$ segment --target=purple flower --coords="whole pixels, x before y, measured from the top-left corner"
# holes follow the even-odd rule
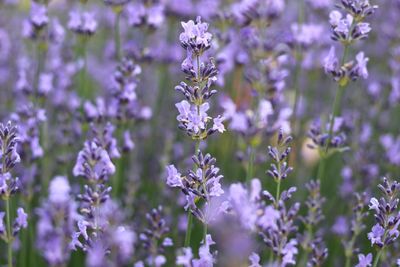
[[[58,204],[62,204],[68,202],[70,199],[70,186],[67,177],[63,176],[57,176],[50,182],[49,189],[49,200],[53,203]]]
[[[282,250],[283,257],[282,262],[282,266],[291,265],[295,265],[296,263],[295,256],[296,256],[298,252],[297,245],[297,240],[295,239],[291,239],[284,247]]]
[[[90,224],[90,223],[84,220],[79,220],[77,224],[78,226],[79,232],[83,237],[86,240],[90,239],[89,238],[88,234],[87,233],[87,228]]]
[[[274,208],[272,205],[265,207],[263,211],[263,215],[258,219],[258,225],[264,229],[277,229],[277,222],[280,217],[280,215],[279,211]]]
[[[212,129],[217,131],[221,133],[222,133],[226,130],[222,122],[224,121],[224,117],[218,116],[218,117],[213,119],[213,127]]]
[[[347,218],[343,216],[339,216],[336,220],[334,225],[333,225],[332,229],[334,233],[339,235],[342,236],[346,235],[348,233],[349,227],[348,223],[346,219]]]
[[[36,3],[32,3],[30,14],[30,22],[38,28],[42,28],[44,26],[48,24],[49,20],[47,13],[47,9],[44,5]]]
[[[3,235],[6,231],[6,229],[4,224],[4,220],[5,212],[0,212],[0,235]]]
[[[195,259],[192,261],[193,267],[212,267],[214,263],[214,258],[213,254],[211,254],[210,250],[210,246],[215,244],[216,243],[212,240],[211,235],[207,234],[204,244],[199,248],[199,259]]]
[[[371,266],[372,262],[372,254],[370,253],[366,255],[362,254],[358,254],[358,258],[359,262],[355,267],[367,267]]]
[[[182,179],[181,175],[177,170],[174,165],[169,165],[168,167],[167,165],[167,170],[168,174],[167,179],[167,185],[169,185],[171,187],[183,187]]]
[[[21,207],[17,209],[17,218],[15,220],[15,224],[16,224],[18,228],[26,228],[28,225],[27,220],[28,216],[25,212],[23,208],[22,209]]]
[[[236,215],[243,228],[250,230],[254,230],[256,228],[256,224],[258,217],[257,211],[258,207],[257,201],[260,196],[261,188],[261,182],[257,179],[253,179],[251,182],[251,193],[240,183],[236,183],[232,184],[229,188],[229,196],[228,201],[223,205],[228,205],[225,209],[228,213],[228,209]]]
[[[80,233],[78,232],[72,234],[72,239],[69,245],[70,249],[72,250],[76,250],[77,247],[83,248],[83,244],[79,241]]]
[[[116,230],[114,232],[113,238],[113,242],[116,244],[119,249],[119,255],[125,260],[123,261],[129,260],[129,258],[133,255],[134,249],[134,245],[136,240],[136,236],[135,232],[134,232],[127,227],[122,226],[118,226]]]
[[[324,65],[325,73],[329,73],[336,70],[338,67],[338,60],[336,56],[335,49],[335,48],[336,47],[332,46],[327,56],[324,60]]]
[[[374,211],[379,212],[379,201],[375,198],[374,197],[370,199],[370,203],[369,208],[371,210],[376,210]]]
[[[53,74],[49,73],[42,73],[40,76],[39,80],[39,84],[38,89],[39,94],[47,96],[49,93],[53,88]]]
[[[385,230],[381,225],[377,224],[376,224],[372,227],[372,231],[369,233],[368,234],[368,238],[371,242],[371,245],[378,244],[376,245],[382,244],[382,240],[381,239],[383,236],[385,232]]]
[[[110,158],[106,150],[101,147],[94,141],[86,141],[83,150],[79,152],[76,163],[73,169],[74,176],[83,176],[88,179],[91,180],[108,179],[109,176],[115,173],[115,167]]]
[[[202,51],[209,48],[212,36],[209,32],[207,32],[208,28],[208,24],[201,22],[201,17],[197,17],[196,22],[190,20],[187,22],[181,22],[184,32],[180,34],[179,38],[182,45],[186,48],[190,48],[196,53],[202,53]]]
[[[86,12],[72,11],[69,15],[68,28],[73,31],[79,34],[93,35],[96,31],[97,27],[97,22],[94,17],[94,14],[90,12]]]
[[[263,267],[260,264],[260,256],[256,253],[253,252],[249,257],[250,264],[249,267]]]
[[[357,71],[358,75],[364,78],[364,79],[368,78],[367,62],[369,61],[369,58],[364,56],[364,52],[360,52],[356,55],[357,67]]]
[[[185,267],[192,267],[191,262],[193,258],[193,255],[192,250],[189,246],[188,248],[183,248],[182,251],[183,254],[178,256],[176,260],[176,264],[179,265],[181,265]]]
[[[380,142],[381,144],[384,148],[386,152],[386,157],[389,161],[390,163],[395,165],[400,166],[400,136],[397,137],[397,138],[389,134],[385,134],[380,137]]]

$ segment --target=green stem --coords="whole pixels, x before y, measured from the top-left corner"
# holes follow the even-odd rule
[[[8,260],[8,267],[12,267],[13,266],[12,261],[12,248],[13,240],[11,227],[11,223],[10,204],[9,196],[6,196],[5,200],[6,206],[6,210],[7,236],[7,242]]]
[[[353,247],[357,237],[358,233],[358,231],[356,231],[353,235],[351,239],[349,244],[350,244],[348,248],[346,248],[345,255],[346,259],[345,263],[345,267],[350,267],[351,263],[351,261],[353,253]]]
[[[326,164],[326,160],[324,156],[322,155],[321,154],[320,161],[318,167],[317,176],[317,180],[321,181],[323,178],[325,170]]]
[[[328,138],[325,144],[325,146],[321,154],[321,159],[319,164],[318,171],[317,180],[321,180],[324,175],[325,171],[325,167],[328,154],[329,146],[330,143],[332,139],[333,130],[335,118],[340,114],[341,106],[341,102],[343,97],[347,82],[346,81],[343,85],[339,80],[334,100],[332,110],[332,114],[330,119],[329,126]],[[341,67],[345,63],[346,57],[349,49],[349,45],[345,45],[343,55],[341,61]]]
[[[207,223],[204,223],[203,226],[203,235],[204,245],[206,241],[207,231]]]
[[[191,235],[192,226],[193,220],[193,216],[190,210],[188,212],[187,222],[187,226],[185,238],[184,247],[190,247]]]
[[[347,82],[343,85],[339,82],[338,83],[338,88],[337,88],[333,104],[332,113],[330,120],[329,128],[328,137],[327,141],[325,145],[325,153],[327,153],[329,149],[329,144],[331,141],[333,132],[333,128],[335,119],[340,113],[341,107],[341,103],[346,86]],[[349,46],[345,44],[343,54],[341,62],[342,67],[345,62],[348,51]]]
[[[87,51],[86,53],[87,47],[87,40],[84,36],[81,40],[80,38],[80,51],[78,51],[78,56],[79,54],[79,52],[83,60],[83,66],[79,74],[79,88],[81,96],[85,98],[88,98],[90,95],[89,90],[88,92],[86,83],[87,79]]]
[[[249,152],[249,157],[247,169],[246,182],[247,183],[249,183],[252,178],[253,174],[254,163],[255,155],[255,149],[251,146],[249,146],[250,151]]]
[[[300,87],[299,80],[301,72],[301,60],[302,58],[301,53],[302,53],[300,44],[297,44],[296,47],[295,51],[296,65],[294,75],[295,96],[293,109],[292,122],[293,129],[295,136],[297,133],[297,119],[296,121],[297,114],[298,104],[300,96]],[[304,5],[303,0],[299,0],[298,21],[298,27],[302,27],[304,19]]]
[[[116,17],[115,15],[114,36],[115,46],[116,58],[118,61],[121,60],[121,56],[122,54],[121,49],[120,30],[120,22],[121,12],[122,11],[118,10],[116,11],[115,12]]]
[[[374,264],[373,262],[373,267],[377,267],[378,265],[378,263],[382,254],[384,249],[383,248],[380,250],[379,251],[375,257]]]
[[[280,188],[281,184],[281,180],[280,178],[277,182],[276,198],[276,206],[278,206],[280,195]]]
[[[191,236],[193,220],[193,215],[189,209],[187,219],[187,226],[185,238],[184,247],[188,247],[190,246]],[[195,155],[199,149],[200,144],[200,140],[196,140],[195,147]],[[204,230],[207,231],[206,229]],[[206,227],[206,223],[205,226]]]

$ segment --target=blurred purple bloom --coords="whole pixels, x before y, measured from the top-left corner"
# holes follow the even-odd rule
[[[358,254],[358,258],[359,262],[355,267],[368,267],[372,265],[372,254],[370,253],[366,255],[362,254]]]
[[[260,264],[260,256],[256,253],[253,252],[249,257],[250,264],[249,267],[263,267]]]
[[[168,167],[167,165],[167,170],[168,174],[167,179],[167,185],[169,185],[171,187],[183,187],[183,185],[181,175],[177,170],[174,165],[169,165]]]
[[[327,56],[324,60],[324,65],[325,73],[329,73],[336,70],[338,67],[338,60],[336,56],[335,49],[335,48],[336,47],[332,46]]]
[[[115,174],[115,167],[110,158],[106,150],[99,146],[96,142],[92,141],[86,141],[83,150],[79,152],[76,163],[73,169],[74,176],[83,176],[88,179],[91,180],[107,179],[109,175]]]

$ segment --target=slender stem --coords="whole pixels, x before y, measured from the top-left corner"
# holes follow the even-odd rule
[[[375,257],[374,264],[373,262],[373,267],[377,267],[378,265],[378,263],[382,254],[384,249],[382,247],[382,250],[381,248]]]
[[[78,56],[80,52],[80,57],[82,57],[83,62],[83,66],[81,70],[79,76],[80,74],[79,81],[79,85],[80,93],[82,97],[88,98],[90,94],[89,93],[87,89],[86,83],[87,79],[87,40],[84,36],[81,40],[80,38],[80,51],[78,51]]]
[[[114,38],[115,43],[115,47],[116,59],[119,61],[121,58],[122,53],[121,50],[120,30],[120,22],[121,12],[120,10],[116,10],[115,13]]]
[[[342,97],[343,99],[344,90],[346,86],[341,84],[339,81],[335,96],[332,110],[332,114],[330,119],[330,123],[327,141],[325,145],[325,153],[327,153],[329,148],[329,143],[331,142],[333,131],[334,122],[336,117],[340,114],[341,105]],[[341,62],[341,67],[345,62],[348,51],[348,45],[345,45],[343,54]]]
[[[317,176],[317,180],[322,180],[325,172],[326,165],[326,161],[323,155],[321,155],[320,160],[318,167]]]
[[[12,261],[12,248],[13,240],[11,227],[11,223],[10,204],[9,196],[6,196],[5,200],[6,206],[6,211],[7,235],[7,239],[8,257],[8,267],[12,267],[13,266]]]
[[[326,141],[325,146],[321,154],[321,159],[319,164],[318,171],[317,180],[321,180],[324,175],[325,171],[325,167],[328,154],[329,146],[330,143],[332,139],[333,129],[335,119],[340,113],[341,107],[341,103],[346,86],[347,82],[343,84],[340,83],[342,82],[338,82],[338,86],[336,92],[332,109],[332,114],[330,120],[329,127],[328,138]],[[349,47],[349,45],[345,45],[343,55],[341,61],[341,67],[345,62]]]
[[[346,261],[345,262],[345,267],[350,267],[351,263],[351,261],[353,253],[353,247],[356,240],[356,238],[358,234],[359,233],[355,232],[352,237],[349,244],[350,244],[348,248],[346,249],[345,254]]]
[[[351,256],[346,255],[345,267],[350,267],[351,261]]]
[[[193,216],[190,210],[188,211],[187,226],[185,238],[184,247],[190,247],[191,233],[193,220]]]
[[[187,226],[185,238],[184,247],[188,247],[190,246],[191,236],[193,220],[193,215],[189,209],[187,219]],[[200,140],[196,140],[195,147],[195,152],[196,154],[199,149],[200,143]],[[207,231],[206,229],[204,230]],[[206,223],[205,226],[206,227]]]
[[[297,132],[297,114],[298,104],[300,96],[300,83],[299,85],[301,71],[302,49],[301,44],[297,44],[296,47],[295,51],[296,65],[294,75],[295,96],[293,109],[292,122],[293,130],[295,134],[299,134]],[[299,0],[298,21],[298,27],[302,27],[304,19],[304,5],[303,0]]]
[[[276,205],[278,206],[280,195],[280,189],[281,183],[281,179],[278,179],[277,183],[276,198],[276,203],[277,203]]]
[[[277,183],[277,187],[275,199],[275,207],[278,208],[279,204],[280,193],[280,189],[282,177],[279,176],[277,180],[275,180]],[[280,175],[281,173],[281,162],[279,162],[281,161],[277,162],[277,169],[279,170],[277,170]],[[278,257],[279,259],[279,254]]]
[[[249,149],[249,157],[246,176],[246,183],[249,183],[252,178],[253,174],[254,163],[255,155],[255,150],[250,144]]]
[[[203,226],[203,236],[204,244],[206,242],[207,230],[207,223],[204,223]]]

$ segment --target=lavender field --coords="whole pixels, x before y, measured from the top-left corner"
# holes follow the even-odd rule
[[[315,266],[354,267],[400,266],[400,0],[32,0],[0,0],[0,267],[169,267],[246,267]]]

